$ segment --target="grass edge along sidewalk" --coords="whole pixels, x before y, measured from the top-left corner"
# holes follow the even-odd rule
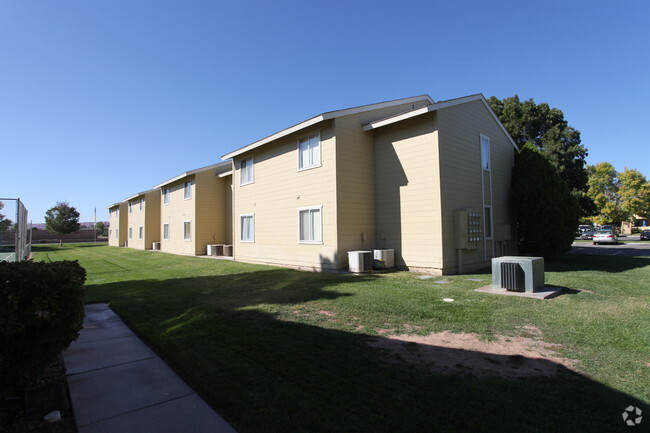
[[[630,405],[648,409],[649,396],[647,311],[650,258],[568,256],[547,264],[547,283],[567,288],[568,293],[548,302],[474,293],[474,289],[490,279],[489,274],[443,277],[449,284],[436,284],[442,279],[420,280],[408,273],[362,276],[319,274],[244,263],[216,261],[101,246],[68,246],[37,249],[36,260],[79,259],[88,272],[88,302],[106,302],[238,431],[494,431],[609,431],[626,427],[620,414]],[[403,333],[425,335],[435,332],[471,333],[486,341],[524,335],[532,329],[540,330],[536,337],[555,346],[560,355],[576,360],[577,373],[569,371],[559,376],[512,380],[502,378],[436,374],[405,362],[396,355],[373,348],[368,343]],[[416,353],[427,348],[416,343],[404,343],[405,350]],[[442,298],[454,298],[454,303],[443,303]]]

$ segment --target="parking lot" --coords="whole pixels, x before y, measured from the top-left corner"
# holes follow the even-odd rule
[[[591,241],[573,242],[570,253],[579,254],[613,255],[628,256],[639,256],[650,257],[650,242],[646,241],[639,241],[639,235],[634,236],[624,237],[619,237],[619,243],[616,245],[600,244],[602,245],[593,245]]]

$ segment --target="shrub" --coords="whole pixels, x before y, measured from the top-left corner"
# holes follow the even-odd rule
[[[45,368],[54,362],[59,352],[67,348],[78,336],[84,317],[84,284],[86,277],[86,270],[76,261],[63,261],[50,263],[26,261],[12,263],[0,262],[0,395],[5,395],[40,378]]]
[[[575,232],[579,219],[579,210],[576,198],[548,160],[532,144],[526,144],[516,156],[513,172],[513,196],[519,239],[519,252],[525,254],[533,253],[547,258],[551,258],[570,249],[575,236]]]

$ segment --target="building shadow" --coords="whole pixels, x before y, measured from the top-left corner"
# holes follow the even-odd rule
[[[87,286],[97,299],[104,297],[119,316],[228,421],[240,432],[510,432],[615,431],[627,429],[621,418],[622,411],[631,404],[647,411],[650,407],[644,402],[549,360],[528,358],[525,353],[515,357],[416,343],[403,343],[365,332],[341,331],[336,313],[320,310],[318,302],[354,295],[331,289],[340,285],[372,281],[372,275],[356,276],[301,272],[283,269],[226,275],[165,280],[144,280]],[[449,375],[434,366],[439,359],[457,359]],[[539,375],[518,376],[516,370],[525,368],[530,371],[541,370]],[[269,305],[297,305],[273,312]],[[412,361],[424,358],[423,364]]]

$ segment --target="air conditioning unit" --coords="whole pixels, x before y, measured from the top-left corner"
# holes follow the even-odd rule
[[[160,250],[160,242],[153,242],[152,245],[152,249],[155,250]]]
[[[377,249],[373,250],[374,260],[374,269],[389,269],[394,267],[394,249]]]
[[[223,245],[223,256],[233,257],[233,246],[231,245]]]
[[[530,257],[505,256],[492,259],[492,282],[493,286],[511,291],[532,293],[537,291],[544,287],[544,259],[541,257]]]
[[[373,251],[349,251],[348,254],[349,264],[349,268],[350,272],[360,273],[364,272],[368,272],[372,270],[373,262]]]

